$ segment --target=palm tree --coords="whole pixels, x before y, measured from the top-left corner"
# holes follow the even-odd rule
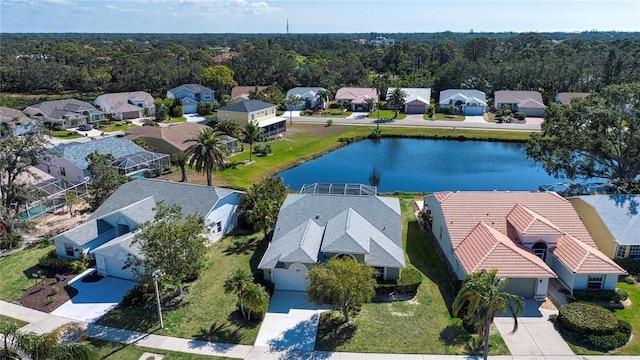
[[[392,89],[387,98],[387,101],[393,104],[394,106],[395,113],[394,118],[397,118],[399,111],[400,107],[405,103],[407,95],[407,93],[400,88],[398,87]]]
[[[249,283],[245,289],[243,296],[243,301],[247,309],[245,318],[248,320],[251,320],[251,312],[256,311],[266,310],[269,304],[269,296],[266,290],[262,285],[253,283]]]
[[[367,97],[365,101],[366,101],[368,112],[371,113],[374,111],[374,106],[376,103],[376,99],[369,97]]]
[[[73,206],[78,203],[80,199],[76,192],[69,192],[64,194],[64,198],[65,196],[65,201],[69,209],[70,218],[71,217],[73,217]]]
[[[301,103],[301,99],[300,96],[296,95],[290,95],[290,96],[286,98],[284,102],[288,109],[290,113],[290,124],[292,124],[292,111],[294,107]]]
[[[276,219],[279,211],[279,208],[276,207],[272,201],[266,200],[261,200],[256,202],[255,206],[247,211],[247,220],[254,225],[254,230],[263,230],[265,239],[267,237],[268,233]]]
[[[24,333],[17,331],[13,334],[11,339],[13,348],[17,354],[23,354],[34,360],[47,360],[51,359],[60,360],[88,360],[97,359],[98,355],[93,347],[87,342],[82,341],[84,335],[82,327],[77,323],[68,323],[54,329],[51,332],[42,334]],[[73,341],[68,341],[71,339],[76,339]]]
[[[249,160],[251,163],[252,159],[252,146],[255,141],[260,134],[260,130],[257,125],[250,121],[248,121],[244,128],[245,140],[250,146],[250,158]]]
[[[330,99],[330,95],[328,90],[326,90],[322,89],[317,92],[315,97],[317,106],[318,104],[322,104],[318,106],[323,109],[324,109],[326,105]]]
[[[508,309],[514,320],[514,325],[513,332],[517,331],[518,326],[517,317],[523,312],[524,304],[524,300],[519,296],[503,291],[509,280],[497,276],[497,269],[489,271],[484,270],[468,275],[465,279],[460,290],[453,303],[453,310],[454,314],[459,314],[466,305],[466,314],[463,316],[478,324],[478,329],[479,337],[484,340],[484,359],[486,360],[488,356],[489,344],[489,336],[490,326],[493,322],[495,315],[504,313]]]
[[[188,158],[187,154],[183,151],[179,151],[172,154],[171,155],[171,162],[180,168],[181,172],[181,182],[187,182],[187,177],[186,166]]]
[[[251,284],[253,283],[253,277],[251,273],[243,269],[235,269],[225,281],[224,285],[224,289],[225,293],[236,293],[238,297],[240,308],[242,315],[246,318],[243,301],[244,296],[243,295],[244,290]]]
[[[195,166],[196,172],[201,173],[206,171],[207,183],[208,186],[212,186],[212,173],[216,168],[220,168],[225,163],[227,154],[227,147],[223,142],[219,132],[215,132],[212,128],[207,128],[202,130],[199,134],[184,141],[194,143],[189,146],[185,152],[189,158],[189,166]]]

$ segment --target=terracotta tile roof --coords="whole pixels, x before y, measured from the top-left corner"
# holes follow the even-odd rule
[[[517,244],[507,236],[481,221],[465,238],[455,250],[455,254],[468,275],[480,270],[498,269],[498,275],[505,278],[556,277],[556,275],[543,260],[523,247]]]
[[[537,234],[541,235],[554,234],[561,235],[564,233],[546,218],[535,212],[520,204],[517,204],[507,216],[507,221],[517,230],[522,234],[529,235]]]
[[[626,274],[626,271],[620,267],[614,262],[601,252],[570,235],[565,235],[559,239],[556,247],[550,250],[570,271],[580,274]]]
[[[237,86],[232,88],[231,93],[231,99],[234,99],[239,97],[243,97],[248,98],[249,93],[254,90],[256,87],[255,85],[253,86]],[[263,91],[268,87],[266,86],[258,86],[259,91]]]
[[[345,87],[339,89],[336,94],[335,97],[336,100],[342,99],[351,101],[357,99],[363,99],[366,97],[373,98],[377,100],[378,96],[376,88],[353,88]]]
[[[519,204],[538,214],[540,214],[564,233],[569,234],[594,247],[596,246],[593,240],[570,202],[553,192],[497,192],[448,192],[434,193],[433,196],[440,202],[454,249],[460,244],[479,222],[485,222],[503,234],[507,234],[507,217],[514,207]]]
[[[155,138],[162,139],[168,143],[183,151],[189,147],[190,143],[184,143],[184,141],[198,134],[202,130],[208,128],[208,126],[196,123],[185,122],[185,123],[176,124],[166,127],[144,126],[137,126],[125,131],[125,138],[129,139],[140,138]]]
[[[571,100],[575,98],[584,98],[591,94],[590,93],[582,92],[560,92],[556,97],[556,102],[559,98],[561,104],[570,104]]]

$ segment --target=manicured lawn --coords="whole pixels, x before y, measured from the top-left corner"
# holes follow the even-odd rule
[[[58,131],[52,131],[52,135],[55,137],[70,140],[84,137],[84,136],[75,132],[70,131],[66,130],[62,130]]]
[[[162,121],[163,124],[167,124],[182,123],[187,121],[185,117],[183,116],[180,117],[172,118],[168,120]]]
[[[322,314],[316,345],[316,349],[353,352],[394,353],[451,354],[465,354],[465,345],[470,336],[462,328],[459,321],[451,316],[450,307],[454,297],[456,285],[449,274],[446,266],[439,256],[429,236],[421,230],[414,216],[412,198],[401,199],[403,223],[403,237],[406,250],[407,262],[420,270],[424,275],[423,282],[414,298],[409,301],[389,303],[370,303],[364,305],[358,315],[353,317],[349,324],[342,324],[340,314],[333,312]],[[509,354],[507,348],[498,333],[491,337],[491,355]]]
[[[214,360],[230,359],[232,358],[220,357],[215,357],[192,354],[182,353],[156,349],[152,349],[131,345],[117,343],[94,339],[87,339],[91,344],[98,348],[98,352],[100,360],[138,360],[145,352],[163,355],[163,360]]]
[[[133,330],[151,332],[155,334],[220,342],[252,345],[255,341],[259,328],[259,322],[251,322],[247,324],[239,313],[236,295],[223,293],[223,285],[226,278],[234,269],[241,268],[255,272],[260,259],[266,249],[267,242],[262,241],[261,233],[248,232],[243,233],[239,230],[236,235],[230,236],[209,247],[207,255],[207,267],[198,280],[187,285],[186,292],[181,299],[166,298],[163,302],[163,316],[165,328],[160,330],[156,309],[156,304],[152,302],[143,307],[135,308],[117,307],[99,320],[98,324]]]
[[[330,109],[326,112],[319,116],[324,117],[343,118],[345,118],[351,115],[352,113],[351,111],[347,111],[343,112],[341,110],[335,109]]]
[[[54,248],[53,244],[49,242],[41,242],[18,252],[12,255],[0,258],[0,268],[2,272],[2,279],[0,282],[0,299],[12,302],[19,300],[27,289],[35,285],[35,281],[31,275],[39,270],[38,259]]]
[[[119,121],[115,121],[117,122],[113,122],[106,124],[105,125],[105,126],[100,128],[99,130],[103,132],[110,132],[123,131],[134,127],[137,126],[132,124],[126,125]]]
[[[393,119],[395,115],[395,111],[393,110],[383,109],[385,110],[380,110],[379,118],[382,120],[383,119]],[[373,119],[378,119],[378,111],[368,114],[366,118]],[[397,120],[401,120],[406,118],[407,114],[403,113],[398,113],[398,117],[394,119]]]
[[[451,115],[440,113],[435,113],[433,118],[429,118],[428,114],[424,114],[423,118],[426,120],[437,120],[456,121],[463,121],[465,120],[465,116],[459,115]]]
[[[18,328],[20,328],[28,324],[28,323],[21,320],[12,318],[7,316],[1,315],[0,316],[0,327],[4,326],[4,324],[9,323],[14,323],[16,324]]]

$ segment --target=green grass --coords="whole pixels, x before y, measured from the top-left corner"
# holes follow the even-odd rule
[[[28,324],[27,322],[7,316],[3,315],[0,315],[0,327],[2,327],[7,323],[14,323],[16,324],[18,328],[20,328]]]
[[[420,229],[413,213],[413,198],[401,199],[403,226],[403,241],[406,249],[407,263],[416,267],[424,274],[423,282],[419,288],[417,294],[411,301],[390,303],[371,303],[363,305],[359,313],[346,325],[341,323],[343,317],[337,312],[324,313],[321,317],[316,347],[321,350],[329,350],[353,352],[438,354],[465,354],[465,344],[471,336],[462,329],[459,320],[451,316],[450,309],[455,293],[455,284],[448,272],[446,265],[437,253],[431,238]],[[508,354],[508,349],[497,332],[490,339],[492,355]]]
[[[134,127],[137,126],[132,124],[126,125],[125,125],[120,121],[114,121],[116,122],[107,123],[102,126],[98,129],[102,132],[110,132],[123,131]]]
[[[163,355],[163,360],[195,360],[232,359],[225,357],[216,357],[167,351],[158,349],[153,349],[132,345],[123,344],[106,341],[91,338],[87,340],[98,349],[98,355],[101,360],[138,360],[145,352]]]
[[[379,111],[379,118],[382,119],[393,119],[395,115],[395,111],[393,110],[384,109]],[[367,118],[372,119],[377,119],[378,117],[378,112],[374,112],[367,115]],[[399,113],[397,117],[393,120],[401,120],[406,118],[407,114],[403,113]]]
[[[163,124],[167,124],[182,123],[187,121],[185,117],[183,116],[180,117],[172,118],[168,120],[162,121]]]
[[[451,115],[440,113],[435,113],[433,117],[434,118],[429,118],[428,114],[424,114],[423,118],[426,120],[430,120],[443,121],[441,120],[448,121],[463,121],[465,120],[465,116],[461,115]]]
[[[41,242],[11,255],[0,258],[0,269],[2,269],[2,279],[0,282],[0,299],[12,302],[19,300],[27,289],[35,285],[35,280],[31,277],[32,273],[36,273],[40,268],[38,265],[38,259],[54,248],[53,244],[46,242]]]
[[[352,113],[351,111],[343,111],[339,109],[329,109],[321,115],[319,116],[324,117],[341,118],[345,118],[353,114]]]
[[[52,135],[55,137],[64,139],[68,139],[68,140],[80,138],[84,137],[84,136],[78,133],[66,130],[61,130],[57,131],[52,131]]]
[[[258,263],[266,248],[266,242],[262,241],[261,233],[243,233],[239,229],[236,234],[221,240],[210,247],[207,254],[207,268],[197,280],[187,285],[186,292],[181,299],[166,298],[163,302],[163,316],[165,328],[159,329],[156,306],[153,302],[138,308],[127,308],[119,305],[97,322],[102,325],[176,337],[197,339],[210,341],[251,345],[255,342],[259,328],[259,322],[245,322],[239,312],[236,295],[223,293],[224,280],[234,269],[241,268],[256,272]]]
[[[92,101],[102,93],[100,92],[95,92],[79,93],[75,91],[66,91],[59,94],[29,94],[7,93],[0,93],[0,106],[10,107],[16,109],[20,109],[44,101],[58,100],[69,98],[74,98],[85,101]]]
[[[204,116],[204,118],[209,120],[213,120],[217,119],[218,113],[217,115],[217,111],[216,111],[211,114],[207,115]]]

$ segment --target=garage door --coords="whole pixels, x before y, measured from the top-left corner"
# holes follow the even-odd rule
[[[483,115],[483,109],[482,107],[478,107],[466,106],[464,110],[464,114],[467,115],[474,116],[479,115]]]
[[[106,256],[104,257],[106,269],[106,275],[120,278],[130,280],[133,278],[132,268],[128,268],[123,270],[122,267],[124,265],[122,261],[112,257]]]
[[[508,283],[504,290],[507,292],[527,298],[531,298],[534,297],[536,284],[537,279],[533,278],[511,278]]]
[[[407,108],[406,112],[409,113],[424,113],[425,111],[425,105],[422,103],[409,103],[411,104],[407,104]]]
[[[138,111],[131,111],[129,112],[123,112],[122,115],[123,119],[132,119],[139,118],[140,116],[140,112]]]
[[[194,105],[189,104],[191,105],[183,105],[184,113],[187,114],[196,113],[197,111],[197,104],[192,104]]]
[[[287,269],[279,269],[273,270],[273,273],[275,289],[281,290],[300,291],[306,291],[305,280],[305,275],[308,271],[305,265],[298,263],[294,263]]]

